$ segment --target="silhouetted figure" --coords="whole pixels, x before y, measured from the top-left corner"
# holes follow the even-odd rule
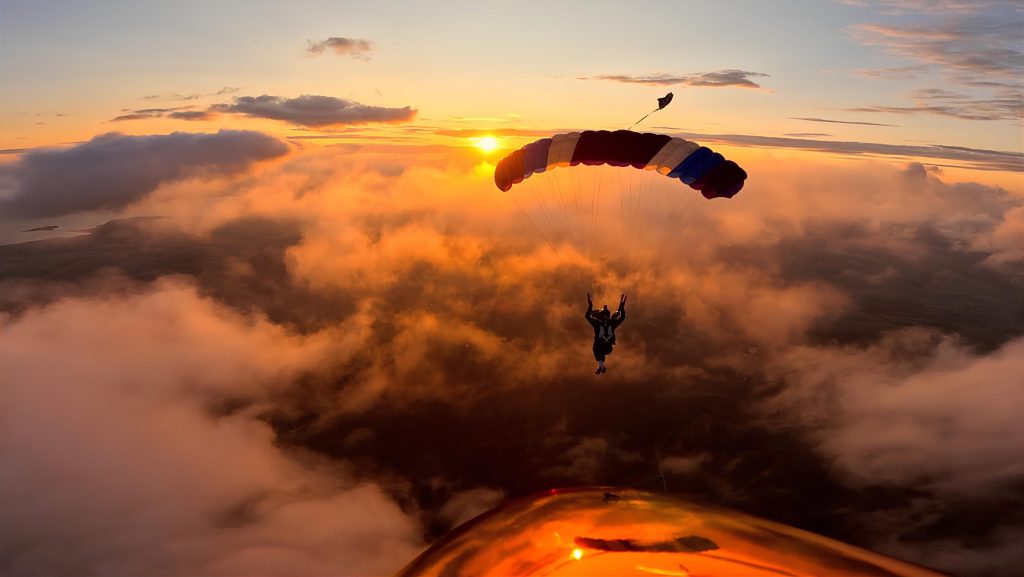
[[[625,319],[625,314],[626,295],[621,295],[619,308],[613,315],[605,304],[600,311],[594,311],[591,295],[587,293],[588,303],[585,318],[590,323],[594,330],[593,354],[598,363],[598,367],[594,374],[602,374],[607,371],[604,362],[607,355],[611,354],[616,343],[615,330]]]

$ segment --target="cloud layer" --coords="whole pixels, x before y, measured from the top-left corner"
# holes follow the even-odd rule
[[[330,50],[339,55],[343,55],[347,54],[353,58],[362,59],[369,59],[369,55],[373,49],[372,43],[366,40],[360,39],[340,37],[331,37],[325,40],[314,42],[310,41],[307,50],[311,55],[319,55],[328,50]]]
[[[301,575],[329,573],[378,574],[394,569],[393,559],[411,556],[419,545],[415,524],[375,484],[354,482],[340,462],[330,463],[278,447],[272,430],[257,417],[272,392],[342,351],[343,342],[322,334],[297,337],[259,318],[246,318],[204,298],[188,282],[164,280],[128,298],[68,299],[15,318],[0,317],[0,360],[4,367],[5,404],[18,410],[5,412],[0,439],[0,501],[6,504],[0,542],[5,543],[4,571],[11,574],[129,575],[167,572],[212,575],[262,574]],[[61,363],[46,362],[55,349],[63,350]]]
[[[277,96],[262,95],[255,97],[248,96],[236,97],[233,103],[212,105],[209,110],[215,112],[237,114],[253,117],[279,120],[302,126],[319,127],[345,125],[357,125],[371,123],[397,123],[406,122],[415,118],[416,110],[410,107],[392,108],[363,105],[352,101],[328,96],[306,95],[291,99]]]
[[[733,69],[682,75],[674,75],[661,73],[648,75],[601,75],[589,77],[581,77],[580,80],[601,80],[628,83],[655,85],[681,85],[699,87],[727,87],[760,88],[760,84],[752,79],[758,77],[768,77],[769,74]]]
[[[913,64],[860,72],[866,75],[881,78],[899,78],[914,77],[932,70],[940,72],[944,79],[942,87],[919,89],[909,94],[915,105],[881,105],[857,107],[857,111],[903,114],[914,113],[936,114],[968,120],[1020,120],[1024,112],[1020,104],[1024,86],[1024,53],[1021,49],[1024,38],[1024,18],[1019,3],[995,0],[982,2],[945,2],[941,7],[917,2],[899,1],[874,3],[880,17],[888,21],[855,25],[850,31],[853,39]],[[909,23],[905,16],[909,12],[919,17]],[[951,84],[959,86],[963,91],[948,90]]]
[[[0,207],[13,216],[32,217],[58,216],[82,211],[123,208],[145,197],[163,184],[198,175],[214,176],[238,173],[258,162],[286,155],[289,149],[283,142],[258,132],[222,130],[214,134],[176,133],[152,136],[132,136],[114,133],[98,136],[85,143],[64,149],[37,149],[22,155],[14,164],[2,167],[4,177],[13,184],[0,194]]]
[[[841,120],[812,117],[791,117],[792,119],[813,122],[828,123],[845,124],[858,125],[891,127],[895,125],[870,122]]]
[[[69,429],[55,437],[106,468],[30,464],[42,480],[6,483],[7,490],[25,492],[47,480],[56,501],[73,505],[87,538],[73,556],[96,573],[111,573],[104,559],[126,559],[125,570],[169,566],[166,558],[121,545],[125,532],[178,543],[195,573],[240,573],[267,558],[312,572],[387,573],[409,558],[403,554],[498,500],[556,486],[595,483],[674,491],[929,564],[976,575],[1000,575],[1018,564],[1012,546],[1024,520],[1004,513],[1023,499],[1010,417],[1019,398],[1003,375],[1016,371],[1024,318],[1019,298],[1024,271],[1018,244],[1023,199],[1000,187],[948,182],[937,168],[801,156],[788,162],[747,154],[748,187],[733,200],[708,201],[658,174],[587,167],[538,175],[512,189],[524,210],[555,234],[543,240],[509,197],[495,192],[479,153],[461,147],[346,146],[300,151],[250,177],[174,181],[142,200],[131,214],[165,214],[170,218],[109,222],[83,237],[0,247],[2,338],[23,381],[57,385],[18,388],[19,435],[31,436],[33,416],[57,402]],[[82,478],[84,486],[118,487],[126,436],[88,437],[89,424],[121,419],[135,427],[157,474],[140,476],[139,504],[195,494],[201,513],[184,507],[181,525],[153,522],[144,509],[121,504],[115,531],[96,531],[95,514],[61,478]],[[599,304],[630,292],[630,312],[605,376],[594,377],[583,310],[588,290]],[[537,191],[546,186],[602,207],[592,235],[552,200],[546,216]],[[341,548],[358,537],[316,513],[319,507],[341,520],[375,518],[367,531],[385,550]],[[30,525],[31,551],[52,551],[68,538]],[[186,468],[180,494],[152,481]],[[173,530],[180,525],[218,546],[216,555]],[[248,553],[252,538],[293,556]],[[47,566],[43,557],[24,554],[21,567]],[[239,481],[230,451],[253,473]],[[44,362],[54,350],[68,351],[67,364]],[[33,452],[42,463],[58,462],[54,449]],[[158,423],[175,423],[189,435],[167,435]],[[589,176],[606,176],[601,201]],[[19,516],[48,518],[46,511],[30,508]],[[293,530],[293,518],[317,522]]]

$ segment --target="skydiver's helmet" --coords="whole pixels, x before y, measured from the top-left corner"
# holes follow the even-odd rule
[[[601,311],[597,312],[597,318],[603,322],[607,322],[611,317],[611,313],[607,306],[608,305],[604,305]]]

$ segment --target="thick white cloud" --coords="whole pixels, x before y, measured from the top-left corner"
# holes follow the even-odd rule
[[[290,575],[331,574],[388,575],[414,555],[418,545],[417,526],[376,485],[356,482],[344,467],[280,448],[270,427],[258,418],[270,395],[301,375],[344,357],[345,346],[360,338],[357,332],[343,336],[322,334],[298,337],[264,320],[242,317],[198,295],[189,285],[164,280],[147,293],[119,299],[66,299],[16,317],[0,317],[0,356],[4,402],[0,438],[0,497],[4,510],[0,541],[7,544],[4,571],[13,574],[131,575],[161,573],[216,575],[263,574]]]
[[[823,450],[860,482],[906,485],[967,494],[983,494],[1024,477],[1024,431],[1018,418],[1024,413],[1024,394],[1019,377],[1024,374],[1024,339],[1013,340],[989,355],[979,355],[959,345],[954,339],[918,329],[898,332],[868,347],[801,347],[787,354],[778,362],[774,370],[790,384],[778,399],[798,421],[813,423]]]

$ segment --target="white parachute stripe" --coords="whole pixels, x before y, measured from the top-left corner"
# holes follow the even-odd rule
[[[677,166],[691,154],[700,147],[694,142],[681,139],[674,139],[672,143],[676,144],[660,162],[656,169],[661,175],[667,175]]]
[[[577,144],[580,138],[580,132],[573,132],[562,135],[566,138],[562,142],[556,158],[556,166],[565,167],[569,166]]]
[[[676,148],[683,139],[677,138],[672,138],[662,146],[652,158],[648,162],[642,170],[649,171],[655,170],[661,165],[663,160]]]
[[[549,149],[547,162],[546,166],[546,170],[551,170],[557,166],[558,166],[558,162],[560,151],[567,137],[563,134],[553,135],[551,145]]]

